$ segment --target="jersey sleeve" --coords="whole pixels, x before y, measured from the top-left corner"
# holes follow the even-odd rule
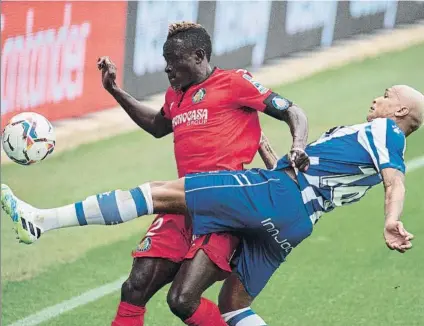
[[[172,118],[170,108],[170,104],[168,103],[172,102],[170,100],[171,93],[169,87],[165,95],[165,101],[162,107],[161,112],[163,116],[167,119],[172,120]]]
[[[232,76],[231,86],[232,96],[232,101],[241,107],[248,107],[265,113],[279,119],[281,118],[281,113],[286,110],[292,105],[291,101],[273,92],[255,80],[253,78],[246,70],[238,69]]]
[[[256,110],[263,112],[266,106],[265,101],[268,96],[272,93],[269,89],[253,79],[250,73],[245,70],[240,69],[233,73],[231,83],[232,99],[235,103],[241,107],[249,107]]]
[[[392,119],[375,119],[366,129],[366,133],[370,146],[371,150],[370,154],[378,171],[380,171],[386,168],[393,168],[405,173],[405,169],[404,154],[406,146],[406,139],[404,134]]]

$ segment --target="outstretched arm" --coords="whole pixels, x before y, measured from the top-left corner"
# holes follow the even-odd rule
[[[297,167],[301,171],[305,171],[308,169],[310,162],[305,150],[307,144],[308,132],[308,121],[305,113],[300,107],[283,98],[277,94],[272,93],[266,103],[267,105],[264,111],[264,113],[273,117],[279,120],[285,121],[289,127],[293,140],[292,147],[289,153],[289,157],[293,167]],[[278,105],[279,101],[282,103],[280,107]]]
[[[172,125],[171,121],[165,118],[162,114],[160,110],[156,110],[145,105],[138,101],[119,87],[116,83],[116,75],[117,69],[116,67],[109,57],[100,57],[97,63],[98,69],[102,71],[102,82],[104,87],[115,99],[138,126],[150,134],[157,138],[162,137],[172,132]]]
[[[412,247],[411,239],[413,239],[413,235],[407,232],[403,226],[403,224],[400,220],[402,214],[405,195],[404,174],[398,170],[393,168],[387,168],[382,170],[381,174],[382,176],[385,189],[385,219],[384,236],[386,243],[389,248],[403,253],[404,252]]]
[[[261,158],[265,165],[267,169],[273,169],[276,164],[278,160],[278,158],[277,154],[271,146],[268,139],[262,131],[261,135],[260,146],[258,151],[261,157]]]

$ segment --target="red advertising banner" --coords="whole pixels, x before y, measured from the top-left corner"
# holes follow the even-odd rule
[[[100,74],[96,66],[96,61],[99,56],[108,55],[113,59],[118,68],[122,71],[124,57],[126,14],[127,2],[82,2],[78,1],[64,2],[49,1],[7,2],[2,1],[1,6],[1,124],[2,128],[12,116],[23,111],[31,111],[39,113],[51,120],[73,117],[111,107],[116,103],[102,87]],[[122,78],[122,73],[118,76]]]

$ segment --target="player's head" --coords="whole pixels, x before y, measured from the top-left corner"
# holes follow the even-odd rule
[[[384,94],[374,100],[367,117],[368,121],[378,118],[392,118],[405,132],[408,135],[419,128],[423,124],[424,116],[424,96],[422,93],[411,87],[406,85],[395,85],[385,90]]]
[[[163,47],[163,55],[167,64],[165,70],[168,76],[171,86],[176,89],[183,89],[198,81],[199,77],[206,72],[211,55],[212,49],[211,38],[207,31],[199,24],[188,22],[183,22],[179,23],[170,24],[167,39]]]

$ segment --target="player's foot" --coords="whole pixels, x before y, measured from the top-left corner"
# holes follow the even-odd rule
[[[41,236],[42,232],[42,228],[38,226],[36,222],[34,221],[36,217],[36,209],[31,206],[20,200],[15,196],[10,188],[7,185],[3,184],[1,186],[1,203],[3,208],[6,213],[10,215],[15,226],[14,229],[17,234],[17,239],[26,244],[31,244],[37,240]]]

